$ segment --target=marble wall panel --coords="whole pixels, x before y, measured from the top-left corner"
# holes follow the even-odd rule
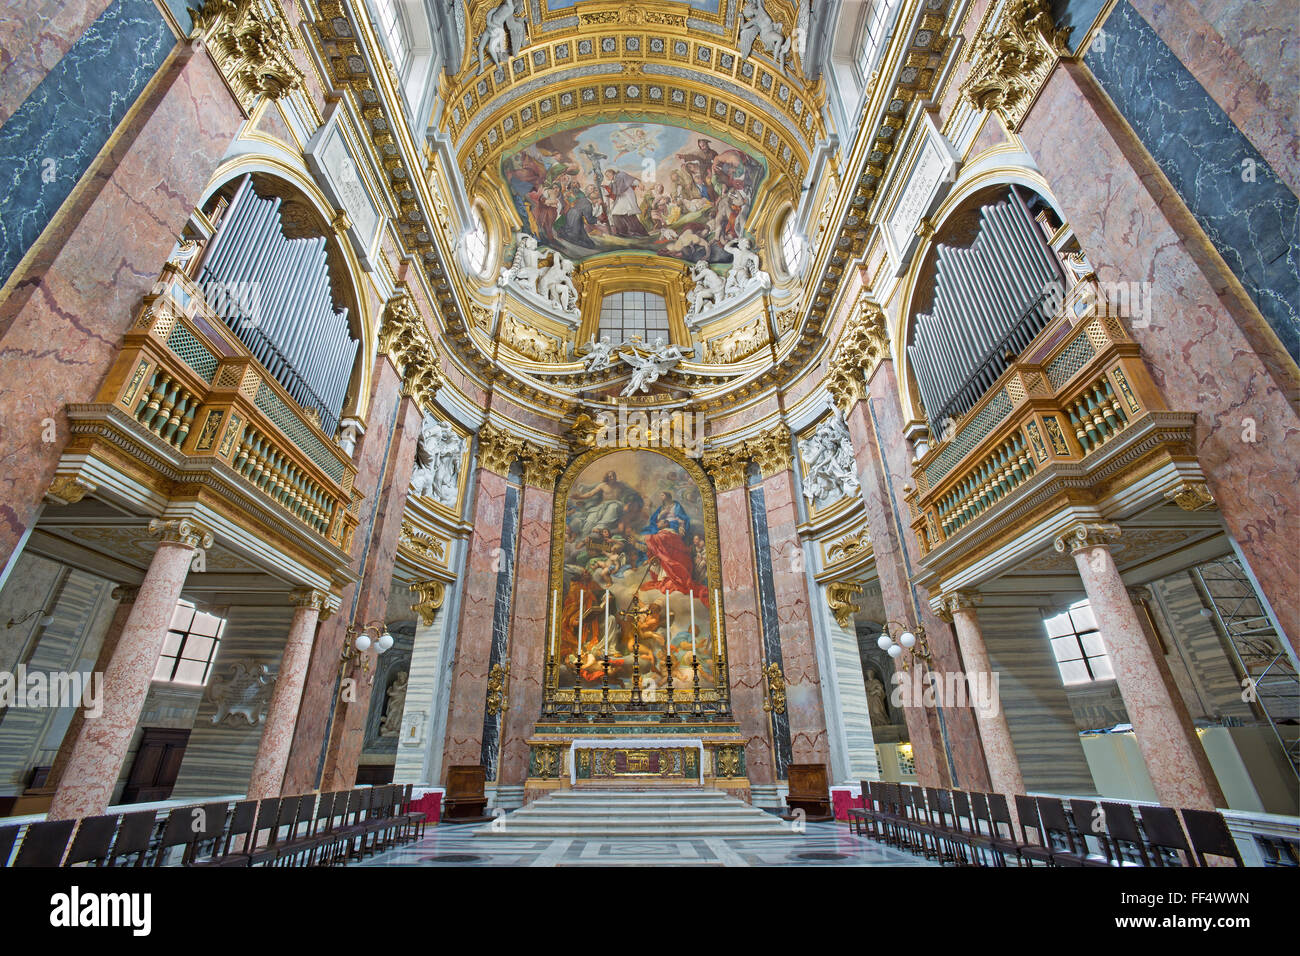
[[[756,484],[749,489],[749,502],[752,523],[754,564],[757,578],[763,653],[759,664],[779,664],[783,675],[787,674],[787,666],[783,658],[782,638],[778,597],[773,574],[773,553],[768,531],[768,518],[763,484]],[[776,763],[774,768],[776,779],[786,779],[788,765],[794,761],[791,738],[789,701],[787,697],[787,709],[781,713],[772,712],[770,716]],[[766,682],[760,674],[760,690],[766,691]]]
[[[497,569],[491,624],[491,645],[488,663],[489,677],[494,666],[503,666],[507,660],[511,618],[511,607],[514,584],[518,527],[520,516],[520,488],[509,482],[506,486],[496,565]],[[501,739],[501,725],[505,718],[501,713],[488,714],[485,695],[481,739],[480,762],[487,770],[488,779],[496,779]]]
[[[6,14],[0,20],[0,128],[19,106],[110,4],[112,0],[11,0],[6,5]]]

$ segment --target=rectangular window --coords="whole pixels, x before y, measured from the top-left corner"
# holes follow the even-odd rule
[[[665,299],[657,294],[639,291],[630,291],[610,294],[602,300],[599,323],[599,337],[608,336],[612,344],[617,345],[638,336],[644,344],[652,344],[655,338],[663,338],[666,343],[670,341],[667,307]]]
[[[1060,614],[1044,619],[1046,630],[1064,684],[1071,685],[1113,679],[1114,672],[1104,647],[1094,615],[1087,601],[1081,601]]]
[[[397,74],[401,76],[408,58],[409,47],[401,14],[397,8],[397,0],[376,0],[382,34]]]
[[[900,0],[867,0],[866,5],[867,9],[861,39],[861,50],[858,64],[865,84],[887,37],[887,32]]]
[[[198,609],[190,602],[182,600],[177,604],[153,677],[157,681],[199,686],[206,685],[226,620]]]

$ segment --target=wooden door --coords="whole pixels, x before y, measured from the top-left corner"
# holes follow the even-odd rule
[[[178,729],[145,728],[121,799],[122,803],[144,803],[165,800],[170,797],[176,781],[187,744],[190,731]]]

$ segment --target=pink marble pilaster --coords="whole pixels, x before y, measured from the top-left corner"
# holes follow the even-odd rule
[[[1136,611],[1106,541],[1119,533],[1114,525],[1079,524],[1056,540],[1057,551],[1069,549],[1077,564],[1107,654],[1110,659],[1138,745],[1159,800],[1164,806],[1215,809],[1227,804],[1184,704],[1179,698],[1162,655],[1157,653]]]
[[[542,683],[550,634],[547,615],[552,604],[549,592],[549,560],[554,502],[554,478],[548,487],[538,487],[526,480],[523,489],[512,611],[508,658],[510,663],[509,689],[506,712],[502,721],[502,739],[497,779],[499,785],[522,785],[528,774],[529,749],[525,740],[532,735],[542,707]]]
[[[295,608],[264,725],[247,792],[248,799],[260,799],[277,796],[281,793],[300,704],[320,613],[325,604],[326,596],[317,591],[307,590],[293,593],[292,598]]]
[[[797,531],[798,515],[796,507],[793,472],[789,468],[764,477],[762,482],[781,647],[793,763],[823,763],[829,771],[830,761],[816,649],[802,547]]]
[[[4,125],[15,111],[113,0],[7,0],[4,12],[0,17],[0,126]]]
[[[439,779],[445,781],[448,768],[455,765],[479,765],[482,757],[482,736],[492,643],[492,634],[498,572],[495,567],[500,546],[506,495],[506,478],[487,468],[479,467],[475,478],[473,531],[470,538],[464,573],[460,582],[461,606],[450,695],[443,765]]]
[[[716,497],[719,529],[720,568],[722,580],[727,668],[732,698],[732,708],[745,739],[747,776],[752,784],[774,783],[773,750],[769,719],[764,709],[765,685],[762,673],[763,649],[759,618],[753,544],[747,492],[744,486],[718,492]]]
[[[48,819],[69,819],[102,814],[109,804],[142,709],[175,608],[180,597],[197,547],[211,547],[212,534],[189,519],[165,521],[154,519],[149,530],[162,536],[104,675],[102,714],[85,718],[48,812]]]
[[[1150,322],[1129,323],[1129,330],[1169,408],[1196,413],[1196,453],[1222,517],[1295,648],[1300,646],[1300,548],[1300,460],[1288,448],[1300,432],[1300,417],[1291,401],[1300,387],[1296,368],[1135,136],[1083,65],[1065,62],[1054,71],[1019,133],[1051,187],[1101,281],[1144,282],[1153,305]],[[1082,175],[1078,157],[1089,157]]]

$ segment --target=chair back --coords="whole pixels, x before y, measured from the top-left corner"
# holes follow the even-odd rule
[[[1197,865],[1178,818],[1177,811],[1169,807],[1157,806],[1140,806],[1139,810],[1147,842],[1152,848],[1170,850],[1182,854],[1188,866]],[[1157,865],[1164,865],[1166,859],[1158,852],[1156,858]]]
[[[1238,867],[1244,866],[1240,851],[1221,813],[1217,811],[1189,809],[1182,809],[1181,814],[1200,866],[1208,866],[1205,860],[1205,853],[1232,859]]]
[[[238,836],[245,836],[244,844],[237,852],[247,852],[251,849],[248,844],[251,837],[255,830],[255,825],[258,801],[254,800],[236,802],[227,832],[223,852],[229,854]]]
[[[196,824],[202,823],[195,815],[196,807],[178,807],[168,813],[162,836],[154,857],[154,866],[160,866],[170,855],[168,851],[177,846],[187,846],[193,842],[196,837]]]
[[[1050,845],[1054,836],[1059,844],[1073,853],[1079,852],[1075,837],[1071,830],[1063,801],[1059,798],[1040,797],[1036,798],[1039,819],[1043,827],[1045,841]],[[1086,842],[1083,849],[1086,856]]]
[[[138,854],[135,865],[141,865],[149,849],[156,823],[155,811],[139,811],[123,815],[117,831],[117,835],[108,860],[111,866],[117,858],[133,854]]]
[[[82,818],[63,863],[64,867],[80,863],[91,863],[100,864],[108,858],[114,835],[117,829],[119,815],[111,815]]]
[[[1001,836],[997,828],[999,824],[1004,825],[1007,831],[1007,838],[1015,841],[1017,837],[1005,795],[998,793],[991,793],[987,795],[989,814],[989,819],[993,828],[993,836],[997,837]]]
[[[1037,803],[1034,798],[1026,795],[1016,794],[1014,798],[1019,819],[1022,842],[1027,845],[1034,845],[1049,846],[1038,813]],[[1035,831],[1032,844],[1029,832],[1031,828]]]
[[[954,828],[959,830],[968,828],[972,832],[976,832],[976,828],[972,819],[970,797],[965,791],[954,789],[951,793],[954,821]]]
[[[974,832],[981,835],[990,836],[996,836],[996,831],[990,813],[986,795],[979,792],[971,792],[969,795],[972,815],[972,819],[975,825]],[[984,824],[984,830],[979,826],[980,822]]]
[[[1139,831],[1131,806],[1127,804],[1103,801],[1101,803],[1106,825],[1107,833],[1115,848],[1117,857],[1121,859],[1120,844],[1127,843],[1134,847],[1140,858],[1142,866],[1151,866],[1146,845]]]
[[[32,823],[28,827],[13,863],[12,867],[56,867],[60,864],[76,824],[76,820],[58,820]]]
[[[1071,797],[1070,802],[1070,811],[1080,843],[1081,852],[1088,856],[1090,849],[1088,837],[1095,839],[1107,861],[1113,863],[1116,858],[1106,832],[1104,814],[1099,811],[1098,804],[1094,801]]]

